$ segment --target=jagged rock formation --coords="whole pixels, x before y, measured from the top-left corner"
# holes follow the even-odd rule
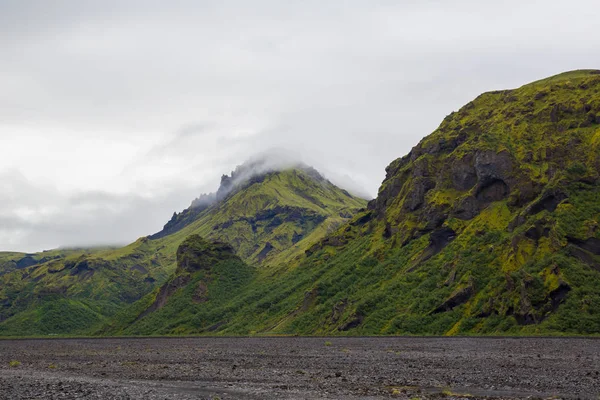
[[[180,244],[177,250],[177,269],[171,278],[154,293],[148,296],[136,305],[141,311],[135,316],[136,308],[128,318],[135,317],[126,330],[140,330],[150,334],[167,326],[172,326],[174,320],[178,320],[191,314],[197,317],[202,314],[203,309],[210,309],[223,304],[235,296],[236,292],[240,290],[251,281],[256,272],[253,268],[246,265],[235,253],[233,248],[225,243],[214,241],[208,241],[198,235],[191,235]],[[208,321],[200,319],[194,323],[194,329],[198,332],[211,332],[224,325],[225,321],[211,322],[209,317]],[[191,328],[185,324],[180,324],[177,328],[181,333]]]

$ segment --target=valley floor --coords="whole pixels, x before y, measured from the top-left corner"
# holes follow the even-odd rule
[[[72,399],[279,399],[478,398],[584,398],[597,399],[600,392],[600,340],[572,338],[319,338],[282,337],[278,338],[187,338],[99,339],[0,340],[0,399]]]

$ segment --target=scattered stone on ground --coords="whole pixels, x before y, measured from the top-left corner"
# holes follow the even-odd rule
[[[456,399],[469,398],[510,399],[582,398],[597,399],[600,392],[600,340],[572,338],[401,338],[395,337],[363,338],[318,338],[279,337],[275,338],[184,338],[0,340],[0,399],[321,399],[375,399],[386,398],[409,399]]]

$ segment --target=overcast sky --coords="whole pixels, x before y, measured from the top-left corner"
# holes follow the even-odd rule
[[[0,250],[38,251],[59,246],[124,243],[159,230],[175,210],[180,211],[202,192],[216,190],[220,177],[254,154],[273,148],[290,149],[340,185],[375,196],[390,161],[407,153],[420,139],[435,129],[444,117],[484,91],[514,87],[567,70],[600,67],[600,8],[595,0],[503,0],[291,1],[170,1],[0,0]]]

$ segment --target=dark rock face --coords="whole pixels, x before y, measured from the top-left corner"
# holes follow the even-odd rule
[[[480,208],[480,202],[473,196],[468,196],[461,201],[457,206],[453,212],[453,216],[457,217],[457,218],[465,220],[469,220],[473,218],[479,214]]]
[[[534,301],[529,297],[528,290],[532,283],[530,280],[522,281],[520,299],[520,308],[512,314],[519,325],[527,325],[538,324],[545,320],[549,314],[557,310],[560,305],[566,300],[568,293],[572,290],[570,285],[560,279],[558,287],[550,292],[542,300]]]
[[[406,199],[404,203],[405,208],[410,211],[414,211],[422,207],[425,201],[425,196],[427,192],[435,187],[435,183],[432,179],[424,178],[418,178],[414,180],[412,189],[407,195]]]
[[[474,289],[472,285],[470,285],[459,290],[454,293],[446,300],[432,312],[434,314],[443,312],[450,311],[459,305],[463,304],[469,300],[474,293]]]
[[[16,265],[17,269],[21,269],[38,264],[38,260],[37,262],[31,255],[28,255],[16,261]]]
[[[295,231],[294,232],[292,238],[292,244],[295,244],[299,242],[304,236],[304,235],[299,233]]]
[[[358,226],[363,225],[372,220],[374,216],[374,212],[369,211],[355,220],[350,222],[351,227],[352,226]]]
[[[275,249],[273,245],[269,242],[267,242],[263,248],[259,253],[257,256],[258,261],[261,262],[265,259],[272,250]]]
[[[448,227],[444,227],[431,233],[430,238],[430,245],[433,250],[436,254],[438,253],[453,240],[455,240],[456,234],[452,229]]]
[[[140,319],[153,312],[162,308],[173,294],[179,289],[184,287],[190,283],[193,273],[200,271],[205,271],[205,278],[197,284],[192,299],[195,303],[201,303],[208,300],[208,283],[212,280],[211,272],[211,268],[219,261],[231,259],[239,259],[235,254],[233,249],[229,244],[215,241],[208,241],[197,235],[191,235],[182,242],[177,250],[177,268],[175,274],[172,279],[161,287],[154,302],[142,313],[138,316],[136,320]],[[153,278],[145,278],[153,280]]]
[[[92,277],[97,269],[107,265],[103,260],[95,260],[91,261],[83,257],[75,261],[69,261],[65,262],[65,267],[70,270],[69,274],[72,276],[76,276],[80,279],[88,279]]]
[[[509,187],[503,180],[499,179],[495,179],[479,185],[475,196],[478,201],[485,204],[504,199],[508,195],[509,191]]]
[[[488,183],[490,181],[500,180],[507,181],[512,173],[512,158],[506,150],[499,153],[491,151],[483,151],[477,153],[475,159],[475,168],[478,181],[480,185]]]
[[[383,217],[387,208],[402,198],[402,207],[407,212],[416,212],[424,209],[422,218],[430,226],[436,227],[429,217],[434,215],[447,217],[448,213],[455,217],[465,220],[472,219],[491,203],[505,199],[510,195],[513,186],[518,186],[514,177],[513,156],[507,151],[482,150],[457,156],[446,155],[459,147],[465,140],[466,135],[460,135],[453,140],[419,144],[406,156],[393,162],[386,170],[386,177],[377,199],[369,203],[368,209],[376,211],[378,217]],[[427,193],[434,189],[438,190],[453,189],[465,193],[472,192],[446,210],[437,209],[432,213],[433,204],[427,204]],[[447,157],[443,163],[434,166],[433,159]],[[529,191],[523,190],[526,198]]]
[[[229,193],[233,187],[234,182],[233,173],[232,174],[232,178],[227,175],[222,175],[220,185],[217,191],[216,196],[217,200],[221,200],[225,198]]]
[[[590,253],[577,246],[570,246],[569,250],[569,254],[576,258],[580,261],[592,268],[600,272],[600,262]]]
[[[600,271],[600,259],[596,256],[600,256],[600,240],[596,238],[589,238],[585,240],[570,237],[566,237],[569,243],[569,253],[582,262],[595,270]]]
[[[376,214],[381,217],[385,212],[386,207],[390,205],[393,201],[400,193],[405,183],[410,176],[407,172],[400,172],[405,166],[409,164],[412,156],[412,152],[407,155],[394,161],[385,168],[386,176],[377,198],[369,202],[367,208],[376,211]]]
[[[467,135],[465,131],[459,132],[456,136],[449,138],[442,138],[437,141],[432,141],[428,143],[421,143],[413,148],[411,151],[411,160],[413,161],[425,154],[446,154],[451,152],[457,148],[467,140]],[[452,114],[446,118],[451,118]]]
[[[541,189],[539,184],[536,184],[532,182],[524,181],[526,182],[519,182],[515,190],[512,191],[508,204],[512,207],[520,208],[533,201],[539,194]]]
[[[430,233],[429,241],[429,245],[413,263],[408,269],[407,272],[411,272],[423,263],[439,253],[456,238],[456,234],[450,227],[442,227]]]
[[[229,244],[220,242],[209,242],[197,235],[191,235],[178,247],[176,255],[177,259],[177,272],[194,272],[200,270],[210,270],[214,262],[228,258],[236,257],[234,250]]]
[[[564,192],[554,189],[546,192],[542,195],[540,199],[527,208],[526,213],[529,215],[534,215],[539,213],[545,210],[549,212],[555,211],[557,207],[567,196]]]
[[[181,213],[174,213],[170,220],[166,223],[161,231],[149,236],[149,239],[156,240],[177,232],[182,229],[190,223],[194,221],[197,215],[208,208],[211,204],[203,204],[183,210]]]
[[[550,228],[545,225],[545,221],[541,220],[538,221],[525,232],[525,237],[533,240],[537,242],[543,237],[548,237],[550,232]]]
[[[355,315],[349,321],[338,328],[339,331],[348,331],[359,326],[363,321],[364,317],[361,315]]]
[[[473,157],[469,154],[458,160],[453,160],[453,161],[450,167],[451,175],[452,185],[456,190],[465,191],[470,190],[477,182],[477,173],[473,164]]]
[[[597,256],[600,256],[600,239],[592,237],[585,240],[581,240],[576,238],[568,237],[568,241],[572,244],[581,248]]]
[[[489,203],[500,200],[506,197],[510,190],[508,183],[512,170],[512,158],[508,152],[504,151],[498,153],[491,151],[484,151],[476,153],[475,162],[475,169],[477,177],[477,181],[476,196],[477,200],[483,203]]]
[[[142,274],[146,274],[148,273],[147,269],[140,265],[133,265],[130,269],[130,270],[138,272]]]

